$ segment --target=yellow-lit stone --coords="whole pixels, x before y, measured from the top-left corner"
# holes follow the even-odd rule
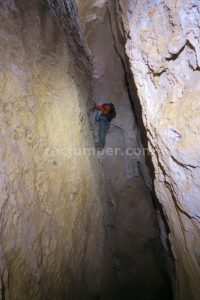
[[[51,0],[48,8],[42,1],[3,1],[0,6],[1,34],[0,53],[1,60],[0,71],[0,159],[1,163],[0,178],[0,225],[1,231],[0,254],[0,261],[1,289],[5,295],[2,299],[22,300],[65,299],[89,299],[100,288],[102,273],[99,268],[102,264],[104,249],[104,242],[103,219],[101,201],[103,196],[102,181],[95,156],[77,155],[73,152],[69,152],[69,148],[82,150],[86,147],[93,147],[93,143],[87,120],[86,105],[90,97],[92,86],[92,79],[80,64],[75,70],[77,59],[73,59],[73,53],[68,46],[72,38],[65,28],[60,26],[59,22],[50,10]],[[84,55],[82,59],[89,71],[90,66]],[[62,1],[58,1],[57,6],[62,6]],[[68,17],[66,13],[66,22],[70,22]]]

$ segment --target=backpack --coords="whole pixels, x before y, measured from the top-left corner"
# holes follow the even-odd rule
[[[107,120],[110,122],[116,117],[116,113],[114,104],[110,103],[109,102],[110,108],[110,110],[106,116]]]

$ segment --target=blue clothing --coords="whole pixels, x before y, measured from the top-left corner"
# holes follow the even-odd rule
[[[96,122],[97,121],[99,126],[98,131],[98,135],[99,139],[98,143],[95,144],[96,148],[99,149],[103,149],[105,145],[105,141],[107,132],[109,130],[110,124],[110,123],[105,116],[101,115],[97,117],[96,118]]]

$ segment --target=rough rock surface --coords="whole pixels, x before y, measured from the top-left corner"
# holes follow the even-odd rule
[[[129,149],[130,153],[139,148],[138,132],[130,101],[130,97],[127,85],[126,73],[124,64],[125,56],[124,45],[117,35],[118,34],[114,17],[115,13],[113,3],[115,2],[110,1],[109,6],[98,6],[99,1],[88,1],[87,6],[87,11],[84,7],[84,3],[80,2],[80,6],[81,19],[84,24],[85,34],[93,56],[95,76],[96,98],[96,103],[102,103],[106,101],[114,103],[117,111],[117,117],[112,122],[106,141],[105,153],[100,155],[107,185],[108,201],[104,201],[105,207],[105,222],[108,240],[112,257],[113,269],[115,277],[115,288],[118,294],[113,297],[108,299],[125,299],[129,300],[136,299],[146,300],[153,299],[171,299],[171,294],[168,270],[165,263],[165,254],[163,250],[159,236],[159,230],[153,206],[150,192],[145,185],[138,171],[137,165],[137,161],[141,158],[136,155],[125,155],[126,149]],[[94,17],[90,19],[91,11]],[[117,153],[113,152],[117,149]]]
[[[180,300],[198,300],[200,293],[200,206],[200,157],[199,153],[200,145],[200,103],[199,99],[200,85],[200,43],[199,39],[200,33],[200,2],[196,0],[169,1],[165,0],[145,0],[137,1],[119,0],[118,5],[118,14],[120,26],[126,40],[126,52],[129,58],[131,68],[138,91],[143,121],[147,134],[149,148],[151,152],[155,173],[155,179],[154,183],[157,196],[163,207],[170,231],[169,237],[176,262],[177,277]]]
[[[97,296],[100,289],[104,257],[104,232],[102,210],[103,184],[95,157],[82,154],[83,147],[92,147],[93,143],[86,112],[86,103],[90,106],[89,102],[92,94],[92,82],[89,52],[82,38],[73,1],[45,1],[8,0],[0,2],[0,55],[1,59],[0,66],[0,185],[0,300],[91,299]],[[76,69],[73,64],[75,55]],[[79,149],[78,153],[71,150]]]

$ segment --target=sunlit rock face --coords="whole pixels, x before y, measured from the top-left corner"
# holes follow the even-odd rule
[[[104,245],[104,235],[102,221],[101,199],[103,195],[103,187],[96,160],[93,156],[83,155],[83,147],[92,147],[93,143],[87,120],[86,105],[90,107],[92,92],[92,82],[89,52],[81,37],[73,1],[37,1],[9,0],[0,2],[1,37],[0,48],[0,138],[1,142],[0,155],[0,266],[0,299],[31,300],[58,299],[93,299],[100,289],[102,273]]]
[[[147,132],[149,148],[151,152],[155,173],[155,187],[157,196],[164,210],[170,230],[169,236],[176,262],[177,276],[180,300],[199,299],[200,291],[200,200],[200,171],[199,167],[200,161],[199,151],[200,147],[200,133],[199,129],[200,123],[200,104],[199,100],[200,84],[200,45],[199,41],[200,29],[200,4],[199,0],[167,1],[125,1],[121,0],[118,4],[119,23],[126,39],[126,50],[137,87],[141,106],[143,121]]]

